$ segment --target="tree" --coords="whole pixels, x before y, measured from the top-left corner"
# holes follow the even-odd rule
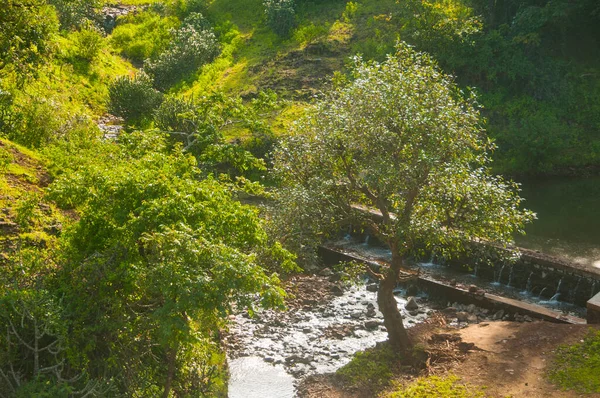
[[[494,148],[481,127],[475,97],[465,98],[450,78],[441,73],[431,58],[399,43],[396,54],[380,64],[356,59],[351,83],[335,88],[297,123],[288,137],[284,138],[275,155],[275,170],[281,178],[281,212],[276,219],[285,224],[286,235],[283,239],[291,247],[305,247],[348,223],[363,225],[369,232],[391,248],[392,262],[377,275],[380,280],[377,302],[383,316],[390,343],[404,351],[411,346],[392,292],[404,265],[413,257],[434,250],[445,257],[465,249],[473,241],[491,242],[504,248],[534,215],[528,211],[519,209],[518,185],[490,174],[488,153]],[[366,208],[382,214],[376,220]]]
[[[51,196],[63,206],[78,206],[81,218],[63,237],[63,251],[60,269],[54,278],[52,291],[63,301],[74,352],[85,360],[91,377],[106,375],[115,380],[116,389],[128,396],[201,396],[210,395],[211,354],[219,349],[214,337],[233,305],[240,309],[253,307],[258,297],[261,306],[282,307],[284,293],[274,270],[291,270],[294,266],[292,255],[278,244],[269,241],[256,210],[234,199],[231,186],[211,178],[200,180],[194,157],[175,147],[170,153],[163,134],[135,132],[121,137],[122,145],[102,143],[102,155],[83,166],[67,167],[50,188]]]
[[[6,0],[0,8],[0,72],[5,72],[9,69],[15,70],[20,79],[34,72],[38,66],[46,61],[53,51],[53,43],[52,36],[58,31],[58,22],[53,7],[48,5],[42,0],[25,1],[21,0]]]

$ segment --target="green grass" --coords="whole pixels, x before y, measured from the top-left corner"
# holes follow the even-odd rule
[[[444,377],[432,376],[421,378],[405,387],[399,387],[397,391],[387,394],[385,398],[429,398],[433,397],[456,398],[480,398],[485,396],[483,388],[461,383],[460,379],[452,374]]]
[[[356,353],[351,362],[339,369],[336,373],[346,385],[375,393],[380,391],[390,385],[394,375],[394,370],[398,369],[400,365],[400,356],[387,344],[379,347]]]
[[[556,352],[553,363],[548,374],[550,380],[565,390],[573,390],[580,393],[600,393],[600,331],[596,331],[590,330],[589,334],[584,338],[583,342],[573,345],[559,347]]]

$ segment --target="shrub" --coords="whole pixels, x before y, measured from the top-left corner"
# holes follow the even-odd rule
[[[81,26],[86,23],[98,19],[99,11],[102,5],[102,1],[98,0],[50,0],[49,3],[55,7],[58,15],[61,29],[70,29]]]
[[[13,160],[11,153],[7,150],[0,146],[0,174],[5,172]]]
[[[174,17],[162,17],[154,12],[149,11],[129,16],[115,28],[111,36],[111,42],[123,55],[132,60],[140,63],[149,58],[155,58],[168,47],[172,37],[171,30],[178,26],[178,20]]]
[[[267,19],[267,23],[275,33],[281,36],[287,36],[295,25],[295,4],[293,0],[264,0],[263,4],[265,8],[265,12]]]
[[[181,27],[173,32],[174,38],[167,49],[154,60],[145,62],[144,68],[149,75],[153,77],[155,87],[161,90],[165,90],[203,65],[210,62],[218,55],[219,49],[217,38],[213,30],[201,14],[192,13],[184,21]]]
[[[88,24],[76,33],[74,37],[76,53],[76,56],[89,62],[93,61],[101,50],[103,38],[98,29],[91,24]]]
[[[109,87],[109,110],[112,114],[122,117],[128,122],[137,122],[151,115],[153,111],[159,107],[162,101],[162,94],[157,91],[153,88],[151,79],[141,71],[133,77],[125,76],[116,79]]]

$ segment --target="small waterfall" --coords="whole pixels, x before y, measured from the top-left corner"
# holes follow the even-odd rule
[[[364,245],[368,245],[367,246],[369,245],[370,236],[368,233],[365,238]]]
[[[501,283],[501,279],[503,271],[505,267],[505,264],[503,264],[499,272],[498,277],[496,281],[497,283]]]
[[[578,277],[577,282],[575,287],[571,293],[571,297],[570,298],[572,302],[575,302],[577,298],[577,293],[580,285],[581,279],[582,278]]]
[[[555,292],[555,293],[550,300],[551,301],[557,301],[560,295],[560,290],[562,283],[562,279],[563,281],[562,277],[559,281],[557,288]]]
[[[478,276],[478,267],[476,264],[474,267],[474,272],[473,276],[476,277]]]
[[[548,288],[549,287],[544,287],[540,292],[539,296],[538,296],[540,299],[543,298],[543,294]]]
[[[532,289],[532,277],[534,273],[532,272],[531,272],[528,278],[526,283],[526,287],[524,292],[527,293],[531,293]]]
[[[595,295],[596,287],[596,282],[594,279],[591,290],[590,298],[594,296]]]
[[[510,287],[512,283],[513,277],[514,266],[511,266],[510,271],[508,283],[507,287],[508,286]]]

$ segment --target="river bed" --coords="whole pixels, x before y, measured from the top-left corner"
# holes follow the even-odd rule
[[[290,309],[286,312],[260,311],[253,318],[246,315],[235,316],[225,341],[228,348],[230,377],[229,398],[270,397],[294,397],[296,384],[305,376],[334,372],[350,361],[354,353],[373,346],[378,342],[387,340],[381,314],[376,308],[376,293],[368,290],[366,282],[357,285],[348,286],[341,291],[337,290],[338,284],[331,284],[338,295],[322,302]],[[404,307],[407,301],[404,297],[396,296],[406,327],[422,322],[432,313],[426,296],[416,297],[420,308],[409,312]],[[321,279],[322,284],[328,279]]]

